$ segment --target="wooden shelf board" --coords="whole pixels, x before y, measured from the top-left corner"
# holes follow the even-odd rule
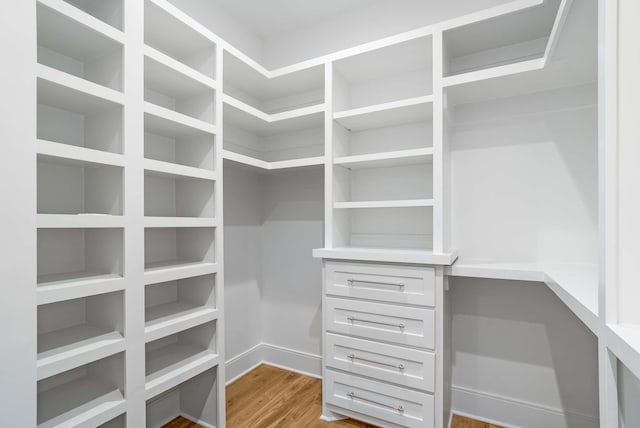
[[[359,131],[421,121],[428,121],[432,119],[433,111],[433,97],[429,95],[364,107],[334,113],[334,119],[343,126],[349,130],[354,131]]]
[[[42,65],[38,65],[38,76],[37,91],[38,103],[62,109],[79,114],[90,114],[106,110],[110,110],[123,105],[124,95],[118,92]]]
[[[194,178],[206,180],[218,180],[218,175],[215,171],[167,162],[150,159],[143,159],[143,166],[146,172],[144,173],[151,172],[159,173],[166,176],[172,176],[178,179],[185,178]]]
[[[145,268],[145,284],[149,284],[176,280],[190,277],[216,273],[218,268],[216,263],[210,262],[195,262],[180,261],[176,261],[147,264]]]
[[[324,165],[325,160],[324,156],[294,159],[279,161],[265,161],[248,156],[240,154],[227,150],[223,150],[223,159],[246,165],[264,170],[276,170],[301,167],[319,165]]]
[[[159,131],[160,135],[178,136],[193,136],[205,134],[210,134],[215,135],[218,128],[214,125],[157,105],[149,102],[145,102],[145,130],[154,130]],[[149,124],[147,124],[148,116],[156,118],[156,120],[149,120]]]
[[[38,380],[78,367],[123,351],[125,350],[123,334],[115,331],[109,331],[90,325],[84,324],[44,334],[38,336],[38,344],[37,373]]]
[[[88,378],[83,378],[40,393],[38,393],[38,428],[50,428],[62,426],[98,426],[124,413],[126,409],[126,403],[122,393],[119,389],[114,390],[112,386],[103,384],[96,380]]]
[[[566,265],[549,263],[507,262],[502,263],[470,262],[460,260],[449,268],[448,274],[452,276],[473,277],[529,281],[544,282],[578,317],[588,327],[597,334],[598,328],[598,276],[597,267],[589,265]]]
[[[362,201],[340,202],[334,202],[334,209],[357,209],[380,208],[401,208],[424,207],[429,207],[433,206],[433,199],[417,199],[415,200],[394,200],[372,201]]]
[[[85,162],[100,165],[107,165],[119,167],[124,167],[124,156],[119,154],[61,143],[39,139],[36,142],[38,155],[60,158],[81,162]]]
[[[338,157],[334,159],[334,164],[342,166],[351,169],[359,169],[383,167],[390,167],[411,165],[427,163],[431,163],[433,159],[433,148],[423,148],[419,149],[403,150],[398,151]]]
[[[37,227],[40,228],[123,228],[125,221],[123,216],[108,215],[83,213],[84,214],[37,214]]]
[[[46,304],[110,292],[122,290],[125,288],[125,282],[123,277],[117,274],[103,274],[88,272],[75,272],[64,274],[46,275],[38,277],[37,295],[38,305]]]
[[[220,358],[216,353],[210,350],[206,350],[185,344],[179,342],[147,353],[147,365],[146,363],[147,372],[145,388],[146,394],[146,399],[152,398],[214,367],[219,364]]]
[[[200,306],[179,301],[147,308],[145,310],[145,341],[149,342],[214,320],[218,318],[218,312],[215,308],[206,306]]]
[[[434,265],[450,265],[456,260],[457,256],[456,252],[444,253],[435,253],[430,250],[406,249],[376,248],[350,247],[337,247],[335,248],[319,248],[313,250],[313,256],[317,258],[347,260],[375,261],[380,262],[403,263],[427,264]]]

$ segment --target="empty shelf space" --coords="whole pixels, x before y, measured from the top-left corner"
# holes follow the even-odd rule
[[[213,218],[215,214],[214,195],[215,185],[213,181],[145,170],[144,185],[144,212],[146,217],[180,217]]]
[[[146,384],[147,398],[150,398],[175,386],[213,367],[219,363],[219,359],[214,347],[217,326],[215,320],[151,342],[146,344]]]
[[[152,103],[190,117],[209,123],[215,123],[215,92],[213,88],[169,66],[150,57],[146,56],[144,62],[145,100]]]
[[[264,71],[258,70],[252,65],[225,50],[224,57],[224,93],[237,99],[266,114],[271,114],[320,104],[324,104],[324,66],[317,66],[277,76],[265,75]]]
[[[55,81],[39,78],[37,86],[37,138],[43,140],[114,153],[122,153],[122,134],[123,108],[119,102],[66,86]]]
[[[38,406],[37,422],[39,428],[51,428],[61,426],[98,426],[124,413],[126,409],[126,403],[123,395],[124,385],[124,354],[120,353],[92,363],[73,369],[39,381],[37,401]]]
[[[75,282],[82,281],[93,281],[98,275],[100,280],[107,278],[111,275],[121,276],[123,267],[123,230],[106,228],[91,229],[58,228],[54,229],[37,229],[37,264],[38,284],[39,288],[53,285],[60,286],[63,281]]]
[[[431,95],[433,91],[432,86],[432,41],[431,36],[426,36],[404,41],[339,60],[334,63],[334,104],[336,111],[344,111]]]
[[[266,161],[249,156],[233,152],[234,151],[224,150],[223,155],[224,159],[263,170],[276,170],[309,166],[320,165],[324,164],[325,160],[324,156],[319,156],[286,160],[278,161]]]
[[[407,123],[432,120],[433,111],[433,96],[423,96],[421,97],[413,98],[349,110],[341,111],[334,113],[334,119],[345,128],[351,131],[360,131],[364,130],[397,125]]]
[[[123,50],[122,39],[119,32],[115,31],[117,39],[111,37],[114,33],[110,27],[106,26],[107,33],[100,32],[101,25],[88,27],[85,22],[80,22],[38,1],[37,14],[38,62],[42,64],[86,80],[118,91],[122,90],[122,78]]]
[[[89,162],[43,155],[38,155],[37,166],[37,183],[38,187],[37,210],[38,214],[99,214],[91,215],[65,216],[59,223],[58,228],[67,222],[71,226],[82,227],[82,223],[89,223],[106,226],[114,221],[113,216],[120,216],[123,211],[123,168]],[[44,219],[56,221],[50,215]]]
[[[338,202],[334,203],[334,208],[339,209],[348,209],[371,208],[399,208],[422,207],[428,207],[433,206],[433,199],[417,199],[415,200],[395,200],[373,201]]]
[[[181,271],[186,271],[210,268],[215,264],[215,228],[146,228],[145,233],[145,274],[166,275]]]
[[[341,156],[334,159],[334,164],[342,166],[351,169],[373,168],[380,167],[390,167],[411,165],[427,163],[431,163],[433,159],[433,148],[423,148],[421,149],[401,150],[397,151],[377,153],[361,155]]]
[[[216,307],[215,295],[216,279],[215,274],[209,274],[163,282],[150,284],[145,287],[145,334],[148,342],[217,319],[218,313]]]
[[[107,330],[89,325],[80,325],[38,336],[38,349],[37,368],[39,380],[93,361],[124,351],[124,338],[120,332]]]
[[[122,276],[115,274],[100,274],[89,272],[71,272],[73,273],[43,275],[38,277],[37,296],[39,305],[57,302],[63,300],[67,300],[110,292],[124,289],[125,284]]]
[[[201,31],[202,27],[189,17],[173,7],[168,8],[162,7],[156,2],[147,0],[144,8],[145,12],[144,39],[146,44],[204,75],[215,78],[216,58],[216,45],[210,38]]]
[[[559,10],[560,0],[550,0],[534,5],[514,6],[506,5],[475,14],[477,19],[464,25],[446,30],[443,35],[444,50],[446,54],[444,61],[445,76],[449,76],[544,57]]]
[[[534,262],[495,262],[458,260],[450,269],[449,274],[455,276],[502,279],[544,282],[576,315],[588,327],[596,333],[598,327],[598,272],[596,266],[589,265],[563,264]]]

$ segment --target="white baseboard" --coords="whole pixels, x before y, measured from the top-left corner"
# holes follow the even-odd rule
[[[266,364],[304,375],[317,378],[321,378],[322,370],[322,357],[317,355],[295,350],[270,344],[261,343],[228,360],[225,364],[226,385],[229,385],[257,367],[262,364]]]
[[[457,386],[452,386],[452,413],[462,416],[468,417],[511,428],[570,428],[574,427],[587,428],[599,428],[598,418],[547,407],[532,403]]]

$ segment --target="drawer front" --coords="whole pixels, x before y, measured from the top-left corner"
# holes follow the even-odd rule
[[[361,339],[331,334],[326,334],[325,341],[325,361],[327,366],[353,373],[366,376],[385,381],[434,393],[435,383],[435,353],[405,348]]]
[[[435,270],[431,268],[425,268],[351,263],[331,262],[326,264],[326,293],[332,295],[383,301],[388,302],[429,306],[435,306]]]
[[[435,312],[429,309],[406,307],[377,303],[327,297],[325,312],[325,326],[328,331],[374,339],[405,345],[434,349],[435,339]]]
[[[352,375],[326,370],[325,389],[324,394],[329,404],[380,419],[403,427],[418,428],[434,428],[434,399],[433,395],[410,390]]]

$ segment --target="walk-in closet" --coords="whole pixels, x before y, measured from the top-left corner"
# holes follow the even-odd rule
[[[3,94],[0,104],[2,232],[0,243],[0,427],[67,428],[367,428],[640,428],[640,201],[640,123],[635,105],[640,97],[639,1],[629,0],[22,0],[6,2],[0,17],[1,78]]]

